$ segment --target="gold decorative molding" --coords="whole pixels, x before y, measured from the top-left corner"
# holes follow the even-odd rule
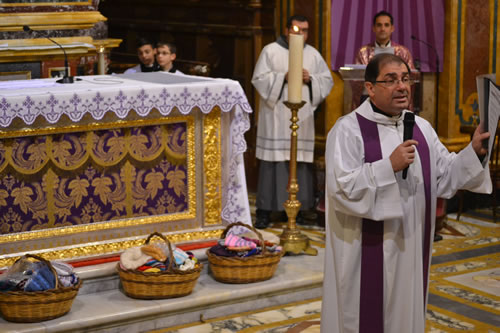
[[[106,39],[98,40],[93,40],[92,43],[95,46],[96,50],[97,50],[102,47],[106,49],[109,49],[114,48],[119,46],[122,41],[122,39],[110,38]]]
[[[205,208],[205,224],[208,225],[221,224],[221,218],[221,143],[220,116],[221,112],[219,107],[215,107],[210,113],[204,116],[204,144],[203,157],[205,180],[204,198]]]
[[[463,136],[450,138],[439,137],[440,140],[450,152],[458,152],[468,145],[470,141],[470,136],[468,135],[461,135]]]
[[[74,11],[72,12],[38,12],[30,13],[26,12],[22,13],[17,12],[13,13],[0,13],[0,31],[23,31],[23,25],[27,25],[33,30],[58,30],[81,29],[91,29],[96,23],[108,20],[99,11]]]
[[[47,251],[37,251],[37,254],[48,260],[64,260],[105,255],[116,254],[130,247],[135,247],[143,245],[147,235],[144,235],[143,238],[125,240],[121,240],[114,242],[87,244],[80,246],[70,247],[72,248],[55,249]],[[224,229],[215,229],[213,230],[199,231],[165,235],[173,244],[178,243],[218,239]],[[0,260],[0,268],[11,266],[20,256],[18,255],[10,257],[2,256]]]
[[[3,7],[25,7],[30,6],[28,7],[39,6],[88,6],[92,5],[92,0],[69,1],[52,1],[48,0],[45,2],[31,2],[21,1],[9,3],[4,3],[0,4],[0,8]]]
[[[61,49],[45,38],[37,38],[33,39],[20,39],[0,40],[0,44],[9,46],[0,48],[0,63],[10,62],[39,61],[44,58],[53,59],[54,56],[58,56],[62,59],[64,55]],[[67,37],[51,38],[64,48],[68,56],[77,55],[79,56],[86,55],[90,52],[94,55],[96,52],[92,37],[88,36],[80,36],[78,37]],[[51,48],[46,48],[47,46],[51,46]]]

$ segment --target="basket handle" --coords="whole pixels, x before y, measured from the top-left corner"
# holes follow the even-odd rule
[[[25,255],[16,260],[15,264],[16,263],[24,257],[25,258],[33,258],[41,262],[42,262],[49,267],[55,278],[55,289],[59,288],[60,283],[58,275],[56,271],[50,262],[50,261],[47,260],[40,256],[32,254],[25,254]]]
[[[228,225],[221,235],[221,239],[225,238],[228,232],[232,227],[237,226],[242,226],[247,228],[254,232],[258,237],[261,243],[262,250],[262,254],[265,254],[267,251],[265,243],[262,236],[260,232],[252,226],[241,222],[236,222]]]
[[[163,235],[161,233],[157,232],[152,232],[148,237],[145,242],[145,245],[149,244],[150,240],[154,237],[156,236],[160,238],[167,244],[169,252],[169,263],[167,268],[167,272],[171,272],[174,270],[172,266],[173,266],[173,253],[170,241]]]

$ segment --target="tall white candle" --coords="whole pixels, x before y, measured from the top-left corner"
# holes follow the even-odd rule
[[[291,103],[300,103],[302,100],[302,88],[303,76],[302,72],[303,66],[303,51],[304,39],[302,34],[295,34],[290,31],[289,38],[289,58],[288,81],[288,101]]]
[[[103,75],[106,74],[106,69],[105,52],[105,48],[101,46],[98,51],[98,73],[99,75]]]

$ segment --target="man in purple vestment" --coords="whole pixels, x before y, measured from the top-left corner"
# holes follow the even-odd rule
[[[469,145],[458,153],[450,153],[442,143],[430,123],[408,110],[411,91],[410,68],[400,57],[385,53],[377,55],[368,63],[365,74],[365,85],[369,98],[357,109],[339,119],[328,135],[325,155],[326,165],[326,240],[321,333],[425,333],[425,315],[427,303],[429,271],[435,225],[437,197],[450,198],[460,189],[489,194],[492,189],[486,152],[481,142],[489,137],[489,133],[483,133],[477,128]],[[413,134],[405,140],[405,133],[409,123],[413,123]]]
[[[368,64],[375,54],[379,52],[390,52],[400,57],[409,65],[412,70],[414,67],[412,56],[410,52],[406,47],[391,40],[391,36],[394,30],[393,19],[392,15],[385,11],[380,11],[374,16],[372,29],[375,35],[375,41],[369,44],[363,46],[359,49],[355,59],[355,64]]]

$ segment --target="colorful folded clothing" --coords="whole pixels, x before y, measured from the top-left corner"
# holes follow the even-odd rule
[[[157,270],[149,270],[152,268],[158,269],[157,272],[162,271],[166,271],[167,269],[167,267],[165,263],[154,259],[150,259],[143,265],[137,268],[137,270],[145,272],[151,272],[155,271]]]
[[[143,253],[139,247],[133,247],[135,248],[130,248],[126,250],[121,254],[120,258],[120,262],[122,266],[129,270],[134,270],[148,262],[152,257]]]
[[[227,234],[224,240],[224,245],[228,247],[246,247],[253,248],[257,247],[257,244],[251,241],[246,240],[240,237],[233,234]]]
[[[67,287],[73,286],[77,284],[79,280],[78,276],[74,273],[73,268],[74,267],[66,263],[58,261],[51,261],[51,263],[55,270],[58,275],[59,280],[62,286]]]
[[[237,255],[237,253],[236,252],[227,250],[226,247],[220,244],[216,244],[210,248],[210,252],[216,255],[226,257],[236,257]]]
[[[258,245],[256,246],[261,246],[261,241],[258,239],[254,239],[247,237],[241,237],[244,239],[248,241],[254,242],[254,243]],[[265,240],[264,239],[264,244],[267,246],[271,246],[275,245],[275,244],[269,241]]]
[[[183,265],[186,260],[189,259],[189,254],[188,254],[184,251],[178,248],[175,248],[173,251],[173,256],[175,260],[175,264],[178,266]]]
[[[26,291],[42,291],[56,288],[55,287],[55,277],[49,267],[44,264],[44,265],[35,271],[32,275],[31,279],[27,283],[24,289]]]

